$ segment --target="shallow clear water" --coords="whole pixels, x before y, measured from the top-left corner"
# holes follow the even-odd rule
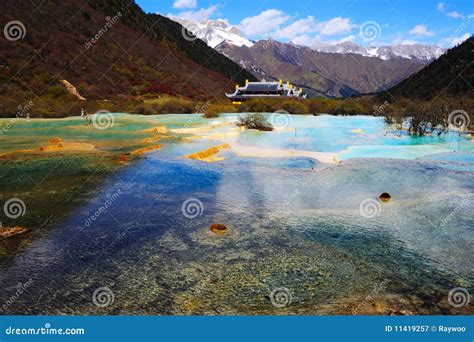
[[[343,164],[329,165],[305,158],[241,158],[228,151],[221,162],[205,163],[180,157],[220,142],[197,139],[187,143],[174,139],[162,140],[164,147],[109,173],[88,198],[75,204],[66,215],[46,229],[38,230],[35,238],[4,262],[0,270],[2,290],[0,301],[7,302],[16,292],[18,283],[33,282],[4,312],[22,314],[318,314],[350,313],[456,313],[447,303],[447,292],[458,285],[473,290],[474,181],[472,140],[456,135],[438,138],[399,137],[382,123],[381,119],[368,117],[294,116],[288,129],[269,133],[245,131],[229,139],[238,144],[286,149],[290,148],[326,152],[341,152]],[[197,116],[170,115],[151,117],[117,117],[119,125],[106,134],[121,134],[120,130],[166,125],[171,128],[194,128],[210,123]],[[394,200],[380,205],[379,215],[370,219],[361,215],[360,204],[366,199],[375,199],[381,192],[389,192]],[[114,293],[114,303],[100,309],[91,301],[95,289],[108,286]],[[291,293],[291,304],[283,308],[274,308],[269,297],[273,289],[286,287]],[[188,199],[198,199],[200,212],[194,219],[183,214],[182,206]],[[211,223],[224,223],[229,229],[229,234],[218,236],[208,230]],[[380,287],[375,296],[376,306],[366,307],[366,297]],[[232,126],[222,126],[201,135],[230,131]],[[104,212],[95,214],[107,201],[112,202]],[[59,128],[51,135],[65,137],[64,131]],[[237,116],[228,114],[221,119],[232,122]],[[121,120],[134,122],[124,126]]]

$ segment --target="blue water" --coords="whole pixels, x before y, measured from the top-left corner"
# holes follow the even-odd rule
[[[239,314],[445,314],[462,312],[446,303],[449,289],[461,286],[473,291],[474,183],[472,141],[457,135],[440,138],[386,137],[394,133],[379,119],[363,117],[296,116],[287,130],[267,133],[243,131],[236,139],[242,144],[271,147],[300,149],[327,152],[349,151],[341,164],[324,164],[308,158],[241,158],[228,151],[224,160],[216,163],[205,163],[180,157],[220,142],[195,140],[190,143],[163,140],[164,148],[151,153],[111,174],[92,198],[76,207],[65,219],[42,231],[37,239],[23,248],[0,269],[2,289],[0,299],[5,302],[14,295],[19,284],[32,279],[32,285],[3,312],[19,314],[197,314],[216,315]],[[393,196],[392,202],[381,204],[378,216],[368,218],[361,215],[360,206],[365,199],[375,200],[381,192],[389,192]],[[273,306],[269,297],[273,289],[286,287],[292,295],[291,305],[281,308]],[[114,293],[114,302],[99,309],[92,301],[94,290],[106,286]],[[170,116],[142,118],[180,128],[185,117]],[[193,218],[183,214],[183,204],[190,199],[198,203],[198,215]],[[227,235],[218,236],[208,230],[211,223],[223,223],[230,229]],[[361,127],[368,141],[359,141],[359,135],[350,131]],[[434,154],[439,148],[451,150],[460,145],[463,151]],[[202,119],[190,117],[192,127],[203,125]],[[113,202],[99,215],[94,214],[111,198]],[[414,152],[407,152],[412,145],[421,146],[423,150]],[[223,120],[234,120],[236,115],[227,115]],[[295,126],[299,138],[293,140]],[[368,304],[366,297],[372,293],[372,298]]]

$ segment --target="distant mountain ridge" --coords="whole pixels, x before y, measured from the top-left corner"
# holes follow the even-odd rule
[[[379,58],[367,57],[352,53],[343,54],[318,52],[310,48],[292,44],[284,43],[269,39],[260,41],[250,47],[238,46],[225,42],[218,45],[216,49],[250,71],[259,79],[281,79],[288,80],[298,86],[303,87],[310,96],[343,97],[354,95],[383,91],[395,85],[423,67],[424,63],[416,59],[396,58],[385,60]]]
[[[438,59],[380,95],[383,98],[390,99],[402,97],[415,100],[431,100],[435,98],[450,97],[458,98],[462,100],[474,98],[474,36],[472,36],[461,44],[450,49]]]
[[[445,49],[433,45],[411,44],[412,45],[404,44],[399,44],[390,46],[366,47],[362,46],[350,41],[332,44],[326,43],[316,43],[311,48],[317,51],[322,52],[340,53],[342,54],[353,53],[368,57],[376,57],[384,60],[388,60],[398,58],[414,59],[426,63],[428,63],[440,57],[445,51]]]
[[[428,63],[436,59],[445,52],[445,49],[434,45],[412,44],[403,44],[367,47],[362,46],[350,41],[334,43],[317,42],[308,47],[316,51],[321,52],[345,54],[352,53],[367,57],[374,57],[386,60],[397,58],[415,59],[424,63]],[[245,46],[250,47],[255,43],[247,39],[237,26],[229,24],[227,21],[222,19],[212,20],[207,19],[199,22],[172,17],[171,19],[176,21],[186,27],[198,37],[211,47],[216,48],[219,44],[224,43],[240,46]]]

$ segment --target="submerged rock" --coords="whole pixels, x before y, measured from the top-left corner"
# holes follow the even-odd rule
[[[125,154],[121,154],[120,156],[119,154],[118,161],[121,162],[126,162],[127,160],[127,156]]]
[[[383,193],[379,196],[379,199],[383,202],[389,202],[391,199],[392,198],[390,194],[385,192]]]
[[[63,139],[58,137],[54,138],[53,138],[48,141],[55,144],[59,144],[63,142]]]
[[[210,230],[215,233],[218,234],[224,234],[228,231],[227,227],[223,224],[213,224],[210,226]]]
[[[5,227],[1,229],[0,230],[0,241],[3,240],[20,235],[27,233],[28,231],[25,227],[19,226],[15,226],[17,227]]]

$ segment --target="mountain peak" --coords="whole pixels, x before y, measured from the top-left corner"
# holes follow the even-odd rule
[[[236,26],[229,24],[227,20],[221,19],[213,20],[207,19],[199,22],[175,18],[171,18],[191,31],[197,37],[202,40],[211,47],[214,48],[224,42],[241,47],[242,46],[252,47],[253,43],[244,37],[242,33]]]
[[[418,60],[424,63],[428,63],[436,59],[446,51],[438,46],[431,45],[415,44],[401,44],[389,46],[388,45],[376,47],[375,46],[367,47],[362,46],[350,41],[344,41],[346,42],[332,43],[316,42],[311,48],[316,51],[320,52],[339,53],[344,54],[353,53],[368,57],[376,57],[385,60],[396,58],[402,58]]]

